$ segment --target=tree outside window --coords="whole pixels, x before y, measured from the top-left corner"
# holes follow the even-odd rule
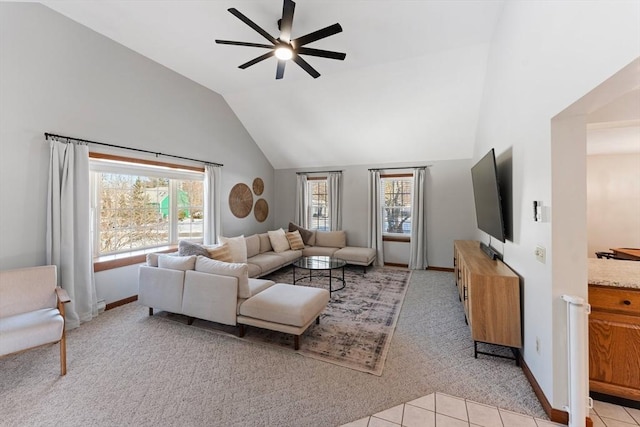
[[[204,216],[203,211],[204,188],[202,179],[176,179],[168,177],[135,174],[93,171],[93,200],[95,200],[94,239],[94,255],[98,256],[175,244],[181,239],[202,240],[204,233]]]
[[[398,234],[411,235],[411,206],[413,183],[411,176],[401,177],[381,177],[381,188],[383,201],[382,205],[383,227],[382,234]]]

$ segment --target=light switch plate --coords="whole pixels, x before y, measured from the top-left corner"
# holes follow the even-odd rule
[[[546,251],[544,247],[540,246],[536,246],[535,253],[534,251],[537,261],[538,261],[544,264],[546,261]]]

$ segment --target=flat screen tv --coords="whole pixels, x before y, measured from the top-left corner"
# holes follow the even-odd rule
[[[474,165],[471,170],[476,213],[477,224],[478,228],[493,237],[503,242],[505,241],[505,233],[501,202],[494,149],[492,149]]]

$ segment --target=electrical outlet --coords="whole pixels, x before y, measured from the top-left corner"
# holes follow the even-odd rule
[[[534,253],[536,257],[537,261],[538,261],[544,264],[546,260],[546,252],[545,248],[541,246],[537,246]]]

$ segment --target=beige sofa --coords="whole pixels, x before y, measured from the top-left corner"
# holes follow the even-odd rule
[[[250,325],[292,334],[295,336],[295,349],[299,347],[299,337],[311,324],[314,320],[319,321],[319,316],[329,302],[329,294],[328,290],[284,284],[276,284],[269,280],[248,277],[248,263],[231,263],[214,260],[201,255],[181,256],[165,254],[151,254],[147,259],[147,264],[139,267],[139,280],[138,303],[149,308],[149,315],[153,315],[155,309],[186,315],[189,319],[189,325],[196,318],[228,325]],[[245,333],[242,326],[239,330],[240,337]]]

